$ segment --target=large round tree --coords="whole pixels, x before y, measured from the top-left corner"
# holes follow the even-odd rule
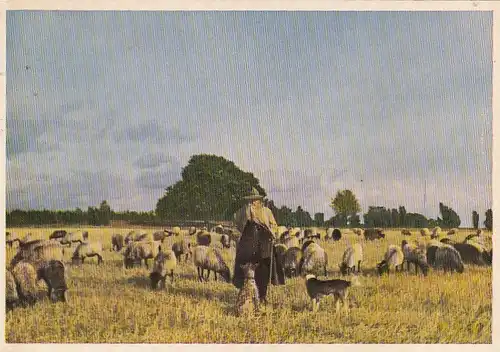
[[[262,195],[266,195],[265,190],[259,185],[259,181],[252,173],[242,171],[231,161],[217,155],[200,154],[191,157],[187,166],[182,169],[182,180],[166,188],[165,195],[158,200],[156,207],[156,215],[163,219],[176,220],[185,219],[208,220],[231,220],[234,213],[241,204],[242,197],[248,193],[251,187],[255,187]]]

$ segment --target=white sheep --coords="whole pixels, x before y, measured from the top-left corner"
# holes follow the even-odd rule
[[[230,282],[230,272],[229,268],[222,257],[220,251],[216,248],[199,245],[194,248],[193,253],[193,262],[198,272],[198,277],[200,281],[208,281],[210,275],[210,271],[214,272],[215,279],[217,282],[217,272],[223,277],[226,282]],[[202,277],[205,269],[208,271],[206,278]]]
[[[350,273],[354,273],[357,264],[358,267],[358,274],[360,271],[360,264],[363,259],[363,251],[361,246],[358,242],[352,246],[348,246],[344,251],[342,261],[339,265],[340,270],[343,275],[349,275]]]

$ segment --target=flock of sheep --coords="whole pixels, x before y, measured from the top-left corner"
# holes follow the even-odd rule
[[[218,275],[226,282],[231,282],[231,271],[223,256],[224,250],[233,247],[238,243],[240,234],[237,230],[219,225],[209,231],[207,228],[182,230],[178,227],[153,233],[137,230],[125,234],[113,234],[111,241],[111,250],[122,253],[125,268],[144,265],[149,269],[148,261],[153,260],[149,277],[152,289],[165,288],[167,277],[172,284],[179,264],[192,261],[200,281],[208,281],[211,271],[216,281]],[[103,245],[100,239],[90,238],[87,231],[68,232],[63,230],[53,231],[48,240],[31,240],[29,235],[22,239],[11,233],[6,233],[6,242],[10,247],[17,241],[19,245],[17,252],[6,271],[6,301],[8,310],[17,305],[33,304],[36,300],[35,284],[40,280],[44,280],[48,288],[48,296],[53,302],[66,301],[67,282],[66,269],[63,256],[68,247],[72,249],[71,264],[82,264],[86,258],[96,257],[99,264],[103,262]],[[417,274],[419,270],[426,276],[430,268],[462,273],[465,264],[492,265],[492,249],[488,251],[484,245],[483,234],[480,230],[460,242],[452,240],[453,230],[445,234],[438,226],[431,231],[427,229],[420,230],[423,239],[429,239],[420,243],[409,243],[405,238],[400,245],[389,245],[382,259],[375,267],[379,275],[395,271],[402,271],[405,263],[409,272],[412,263]],[[311,274],[327,276],[328,256],[320,241],[338,241],[343,237],[340,229],[328,228],[323,239],[315,228],[302,229],[279,226],[275,232],[276,243],[274,248],[287,278]],[[363,260],[363,249],[360,243],[347,245],[338,266],[342,275],[360,273]],[[386,237],[381,228],[370,229],[352,229],[353,233],[371,242]],[[408,230],[401,230],[402,236],[412,235]]]

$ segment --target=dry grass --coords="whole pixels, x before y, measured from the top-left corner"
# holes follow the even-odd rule
[[[5,330],[8,343],[214,343],[491,343],[492,289],[491,267],[466,266],[466,273],[453,275],[431,270],[429,277],[415,276],[414,272],[380,277],[373,275],[376,263],[380,261],[388,244],[399,244],[404,237],[396,230],[386,232],[386,239],[372,242],[361,241],[365,254],[364,275],[361,279],[363,286],[351,288],[351,298],[357,302],[352,308],[349,316],[336,317],[332,298],[323,299],[319,313],[312,313],[303,278],[288,280],[285,286],[270,286],[269,305],[258,318],[236,318],[233,307],[238,292],[231,284],[211,281],[207,283],[198,283],[192,262],[180,264],[175,284],[162,291],[151,291],[149,287],[148,270],[144,267],[124,270],[121,254],[110,251],[112,234],[118,232],[125,234],[127,229],[89,229],[90,238],[101,238],[105,249],[103,265],[98,267],[96,258],[89,259],[82,267],[69,265],[69,304],[52,304],[45,297],[32,308],[19,308],[7,314]],[[328,277],[340,277],[338,265],[346,245],[344,238],[354,242],[360,239],[346,229],[343,240],[336,243],[321,243],[329,254]],[[53,229],[16,229],[8,229],[21,235],[31,231],[34,238],[47,238]],[[234,262],[234,248],[223,250],[231,268]],[[7,247],[7,263],[16,251]],[[454,238],[463,239],[470,231],[462,231]],[[65,251],[68,261],[72,253]],[[412,239],[421,238],[414,233]],[[40,283],[41,296],[44,288]]]

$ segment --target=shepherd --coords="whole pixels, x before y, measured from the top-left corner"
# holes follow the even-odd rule
[[[277,227],[276,221],[270,209],[265,206],[262,201],[264,197],[260,195],[257,189],[253,188],[251,193],[243,198],[246,202],[234,215],[234,218],[237,228],[242,235],[236,249],[235,265],[234,270],[233,285],[240,290],[244,282],[244,276],[242,265],[249,263],[259,263],[255,272],[255,280],[261,303],[266,304],[267,289],[270,281],[273,285],[285,285],[285,279],[284,272],[274,249],[274,231]]]

